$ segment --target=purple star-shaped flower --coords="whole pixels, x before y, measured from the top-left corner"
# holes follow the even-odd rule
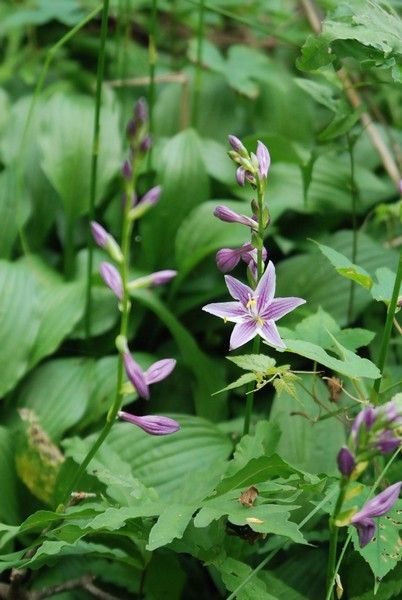
[[[279,319],[299,306],[305,303],[304,299],[294,297],[280,298],[274,298],[276,281],[275,267],[270,260],[268,265],[255,290],[229,275],[224,277],[230,294],[237,302],[210,303],[202,308],[207,312],[228,321],[236,323],[230,339],[230,350],[236,349],[249,341],[258,334],[267,342],[276,347],[284,348],[285,346],[274,323]]]

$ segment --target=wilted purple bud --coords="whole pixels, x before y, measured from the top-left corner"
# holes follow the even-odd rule
[[[136,103],[134,107],[134,115],[137,121],[141,123],[145,123],[148,119],[148,109],[147,104],[144,98],[140,98]]]
[[[214,215],[221,220],[227,222],[239,223],[247,226],[255,230],[259,229],[258,228],[258,223],[253,219],[244,215],[239,214],[225,206],[219,204],[214,211]]]
[[[359,537],[360,546],[363,547],[369,543],[374,536],[376,530],[376,526],[373,517],[380,517],[390,511],[398,499],[402,485],[402,481],[388,487],[382,492],[370,500],[366,502],[362,509],[353,515],[351,522],[357,529]]]
[[[216,255],[216,260],[217,266],[221,271],[225,273],[229,272],[235,268],[239,262],[242,257],[244,261],[245,260],[244,256],[248,256],[248,253],[253,250],[253,244],[247,243],[240,248],[234,249],[224,248],[218,251]]]
[[[126,181],[130,181],[132,178],[133,173],[132,170],[132,166],[129,160],[125,160],[125,161],[122,168],[122,173],[123,177]]]
[[[155,272],[150,275],[151,283],[151,285],[156,286],[164,285],[177,275],[177,271],[173,270],[160,270],[162,271]]]
[[[122,419],[136,425],[148,434],[157,436],[168,435],[177,432],[180,428],[179,422],[167,417],[150,415],[141,417],[127,413],[123,411],[119,411],[118,416]]]
[[[90,225],[93,238],[97,245],[103,248],[107,245],[109,235],[107,231],[100,224],[95,221],[91,221]]]
[[[129,352],[125,352],[123,355],[124,364],[127,375],[140,396],[146,399],[149,399],[150,395],[148,386],[145,377],[145,375],[139,364],[134,360]]]
[[[145,152],[149,151],[152,145],[152,139],[150,135],[148,134],[144,136],[144,137],[141,141],[139,148],[141,152],[145,153]]]
[[[387,454],[397,449],[401,444],[401,439],[395,436],[392,431],[383,431],[378,438],[375,443],[376,449],[377,447],[382,454]]]
[[[228,137],[228,141],[229,143],[232,147],[234,151],[239,153],[243,155],[248,155],[248,154],[247,150],[243,144],[240,139],[233,135],[229,135]]]
[[[242,167],[238,167],[236,171],[236,179],[239,186],[243,187],[245,184],[245,177],[246,173],[244,168]]]
[[[114,293],[121,301],[123,298],[123,289],[121,277],[119,271],[111,264],[107,262],[102,262],[100,265],[100,274],[102,278],[106,284]]]
[[[147,204],[150,206],[154,205],[159,201],[162,190],[162,186],[158,185],[149,190],[149,191],[145,193],[138,204],[140,205]]]
[[[352,439],[353,439],[355,443],[357,442],[361,426],[363,425],[366,431],[369,431],[373,424],[376,418],[376,414],[375,410],[372,406],[368,406],[361,411],[356,417],[352,425],[351,430]]]
[[[257,144],[256,157],[257,155],[259,173],[260,177],[264,179],[267,178],[268,172],[270,166],[271,160],[269,152],[266,146],[259,140]]]
[[[337,462],[339,470],[343,476],[348,476],[351,474],[355,467],[356,463],[355,459],[353,455],[347,447],[342,447],[338,453],[337,458]]]

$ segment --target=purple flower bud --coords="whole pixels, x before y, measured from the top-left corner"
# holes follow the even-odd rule
[[[268,171],[270,166],[271,160],[269,152],[266,146],[260,141],[258,141],[257,146],[256,154],[258,162],[259,167],[259,174],[261,178],[266,179],[268,174]]]
[[[130,181],[132,178],[133,173],[132,170],[132,166],[129,160],[125,160],[125,161],[122,168],[122,173],[123,177],[126,181]]]
[[[148,119],[148,109],[147,104],[144,98],[140,98],[136,103],[134,107],[134,115],[136,120],[140,123],[145,123]]]
[[[245,177],[246,173],[244,168],[242,167],[238,167],[236,171],[236,179],[239,186],[243,187],[245,184]]]
[[[179,422],[167,417],[150,415],[141,417],[127,413],[123,411],[119,411],[118,416],[122,419],[136,425],[148,434],[157,436],[168,435],[177,432],[180,428]]]
[[[255,230],[258,228],[258,223],[253,219],[244,215],[239,214],[225,206],[219,204],[214,211],[214,215],[221,220],[227,222],[238,223],[243,224]]]
[[[152,145],[152,139],[150,135],[148,133],[141,141],[140,145],[139,147],[141,152],[145,153],[145,152],[149,151]]]
[[[130,120],[127,125],[126,132],[126,134],[129,139],[134,138],[134,135],[135,137],[137,131],[137,127],[136,123],[134,119],[130,119]]]
[[[359,537],[360,546],[363,547],[369,543],[374,536],[376,527],[373,517],[380,517],[390,511],[398,499],[402,485],[402,481],[388,487],[382,492],[373,498],[366,502],[362,509],[353,515],[351,522],[357,529]]]
[[[150,275],[151,283],[151,285],[156,286],[164,285],[177,275],[177,271],[173,270],[160,270],[162,271],[155,272]]]
[[[369,405],[361,411],[356,417],[352,425],[351,430],[351,435],[355,445],[358,441],[359,434],[362,426],[364,427],[366,431],[370,430],[376,418],[376,413],[374,408]]]
[[[387,454],[397,449],[401,444],[401,439],[393,435],[393,431],[383,431],[378,438],[375,443],[375,447],[378,448],[381,454]]]
[[[337,462],[339,470],[343,476],[348,476],[351,474],[355,467],[356,463],[355,459],[353,455],[347,447],[342,447],[338,453],[337,458]]]
[[[107,231],[98,223],[95,221],[91,221],[91,223],[90,223],[92,235],[96,244],[101,247],[105,248],[107,244],[109,235]]]
[[[176,359],[163,359],[154,363],[146,370],[144,374],[146,382],[149,385],[160,381],[168,377],[174,369],[176,365]]]
[[[216,260],[217,266],[221,271],[225,273],[229,272],[235,268],[239,262],[241,258],[247,262],[245,256],[249,256],[249,252],[253,250],[253,245],[249,243],[245,243],[241,248],[234,249],[224,248],[218,251],[216,255]]]
[[[247,155],[248,153],[245,147],[241,141],[240,139],[233,135],[229,135],[228,137],[228,141],[229,143],[232,147],[234,151],[239,153]]]
[[[121,277],[119,271],[111,264],[107,262],[102,262],[100,265],[100,274],[102,278],[106,284],[114,293],[121,301],[123,298],[123,289]]]
[[[383,415],[385,419],[388,426],[398,426],[402,425],[402,413],[401,409],[394,400],[391,400],[378,409],[378,414]]]
[[[162,189],[161,185],[157,185],[149,190],[149,191],[145,193],[138,204],[140,205],[147,204],[151,206],[155,205],[159,200],[161,195]]]
[[[146,380],[144,373],[139,364],[134,360],[129,352],[125,352],[123,355],[124,364],[127,375],[140,396],[146,399],[149,399],[150,395],[149,389]]]

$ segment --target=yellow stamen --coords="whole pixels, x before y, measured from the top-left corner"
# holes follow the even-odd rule
[[[256,299],[252,297],[250,297],[246,305],[246,309],[247,307],[248,309],[256,305]]]

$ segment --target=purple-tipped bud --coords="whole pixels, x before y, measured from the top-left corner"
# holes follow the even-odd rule
[[[122,173],[123,177],[126,181],[130,181],[132,178],[133,173],[132,170],[132,166],[129,160],[125,160],[125,161],[122,167]]]
[[[375,535],[376,527],[373,517],[378,517],[382,516],[391,510],[398,499],[402,485],[402,481],[388,487],[382,492],[370,500],[366,502],[362,509],[353,515],[351,522],[357,529],[359,537],[360,546],[363,547],[368,544]]]
[[[270,155],[268,150],[266,146],[260,141],[258,141],[257,146],[256,155],[258,162],[258,166],[259,174],[261,178],[266,179],[267,177],[271,161]]]
[[[152,139],[150,135],[148,133],[141,141],[139,148],[141,152],[145,153],[150,150],[150,149],[152,145]]]
[[[136,120],[140,123],[145,123],[148,119],[148,109],[147,104],[144,98],[140,98],[136,103],[134,107],[134,115]]]
[[[91,232],[94,240],[97,245],[103,248],[105,248],[107,244],[109,236],[108,232],[98,223],[95,221],[91,221],[90,225],[91,227]]]
[[[149,389],[146,380],[145,375],[139,364],[134,360],[129,352],[124,352],[123,357],[126,372],[128,377],[140,396],[146,399],[149,399],[150,395]]]
[[[127,125],[126,132],[127,137],[130,139],[135,137],[137,131],[137,127],[136,123],[134,119],[130,119]]]
[[[177,432],[180,428],[179,422],[167,417],[150,415],[141,417],[127,413],[123,411],[119,411],[118,416],[122,419],[136,425],[148,434],[157,436],[168,435]]]
[[[337,462],[339,470],[341,474],[347,477],[352,473],[355,467],[356,463],[355,459],[353,455],[347,447],[342,447],[338,453],[337,458]]]
[[[161,195],[162,189],[161,185],[157,185],[149,190],[149,191],[145,193],[138,204],[141,205],[148,204],[146,205],[152,206],[156,204],[159,200]]]
[[[177,271],[173,270],[160,270],[162,271],[155,272],[150,275],[151,283],[151,285],[156,286],[158,286],[163,285],[167,283],[177,275]]]
[[[163,360],[157,361],[150,366],[144,374],[146,382],[149,385],[160,381],[168,377],[174,369],[176,365],[176,359],[161,359]]]
[[[216,255],[216,261],[218,269],[225,273],[229,272],[235,268],[241,259],[246,260],[245,256],[249,257],[249,252],[253,251],[253,245],[249,243],[245,243],[241,248],[234,249],[224,248],[218,251]]]
[[[100,274],[102,278],[106,284],[121,301],[123,297],[123,289],[121,277],[119,271],[111,264],[107,262],[102,262],[100,266]]]
[[[227,222],[235,223],[239,223],[247,226],[255,230],[259,229],[258,228],[258,223],[253,219],[244,215],[239,214],[225,206],[219,204],[214,211],[214,215],[221,220]]]
[[[245,155],[249,155],[245,147],[241,141],[240,139],[233,135],[229,135],[228,137],[228,141],[231,146],[235,152]]]
[[[401,439],[393,435],[393,432],[389,431],[383,431],[380,435],[376,441],[375,446],[379,449],[380,453],[385,454],[392,452],[398,448],[401,444]]]
[[[236,179],[239,186],[243,187],[245,184],[245,179],[246,173],[244,168],[242,167],[238,167],[236,171]]]

